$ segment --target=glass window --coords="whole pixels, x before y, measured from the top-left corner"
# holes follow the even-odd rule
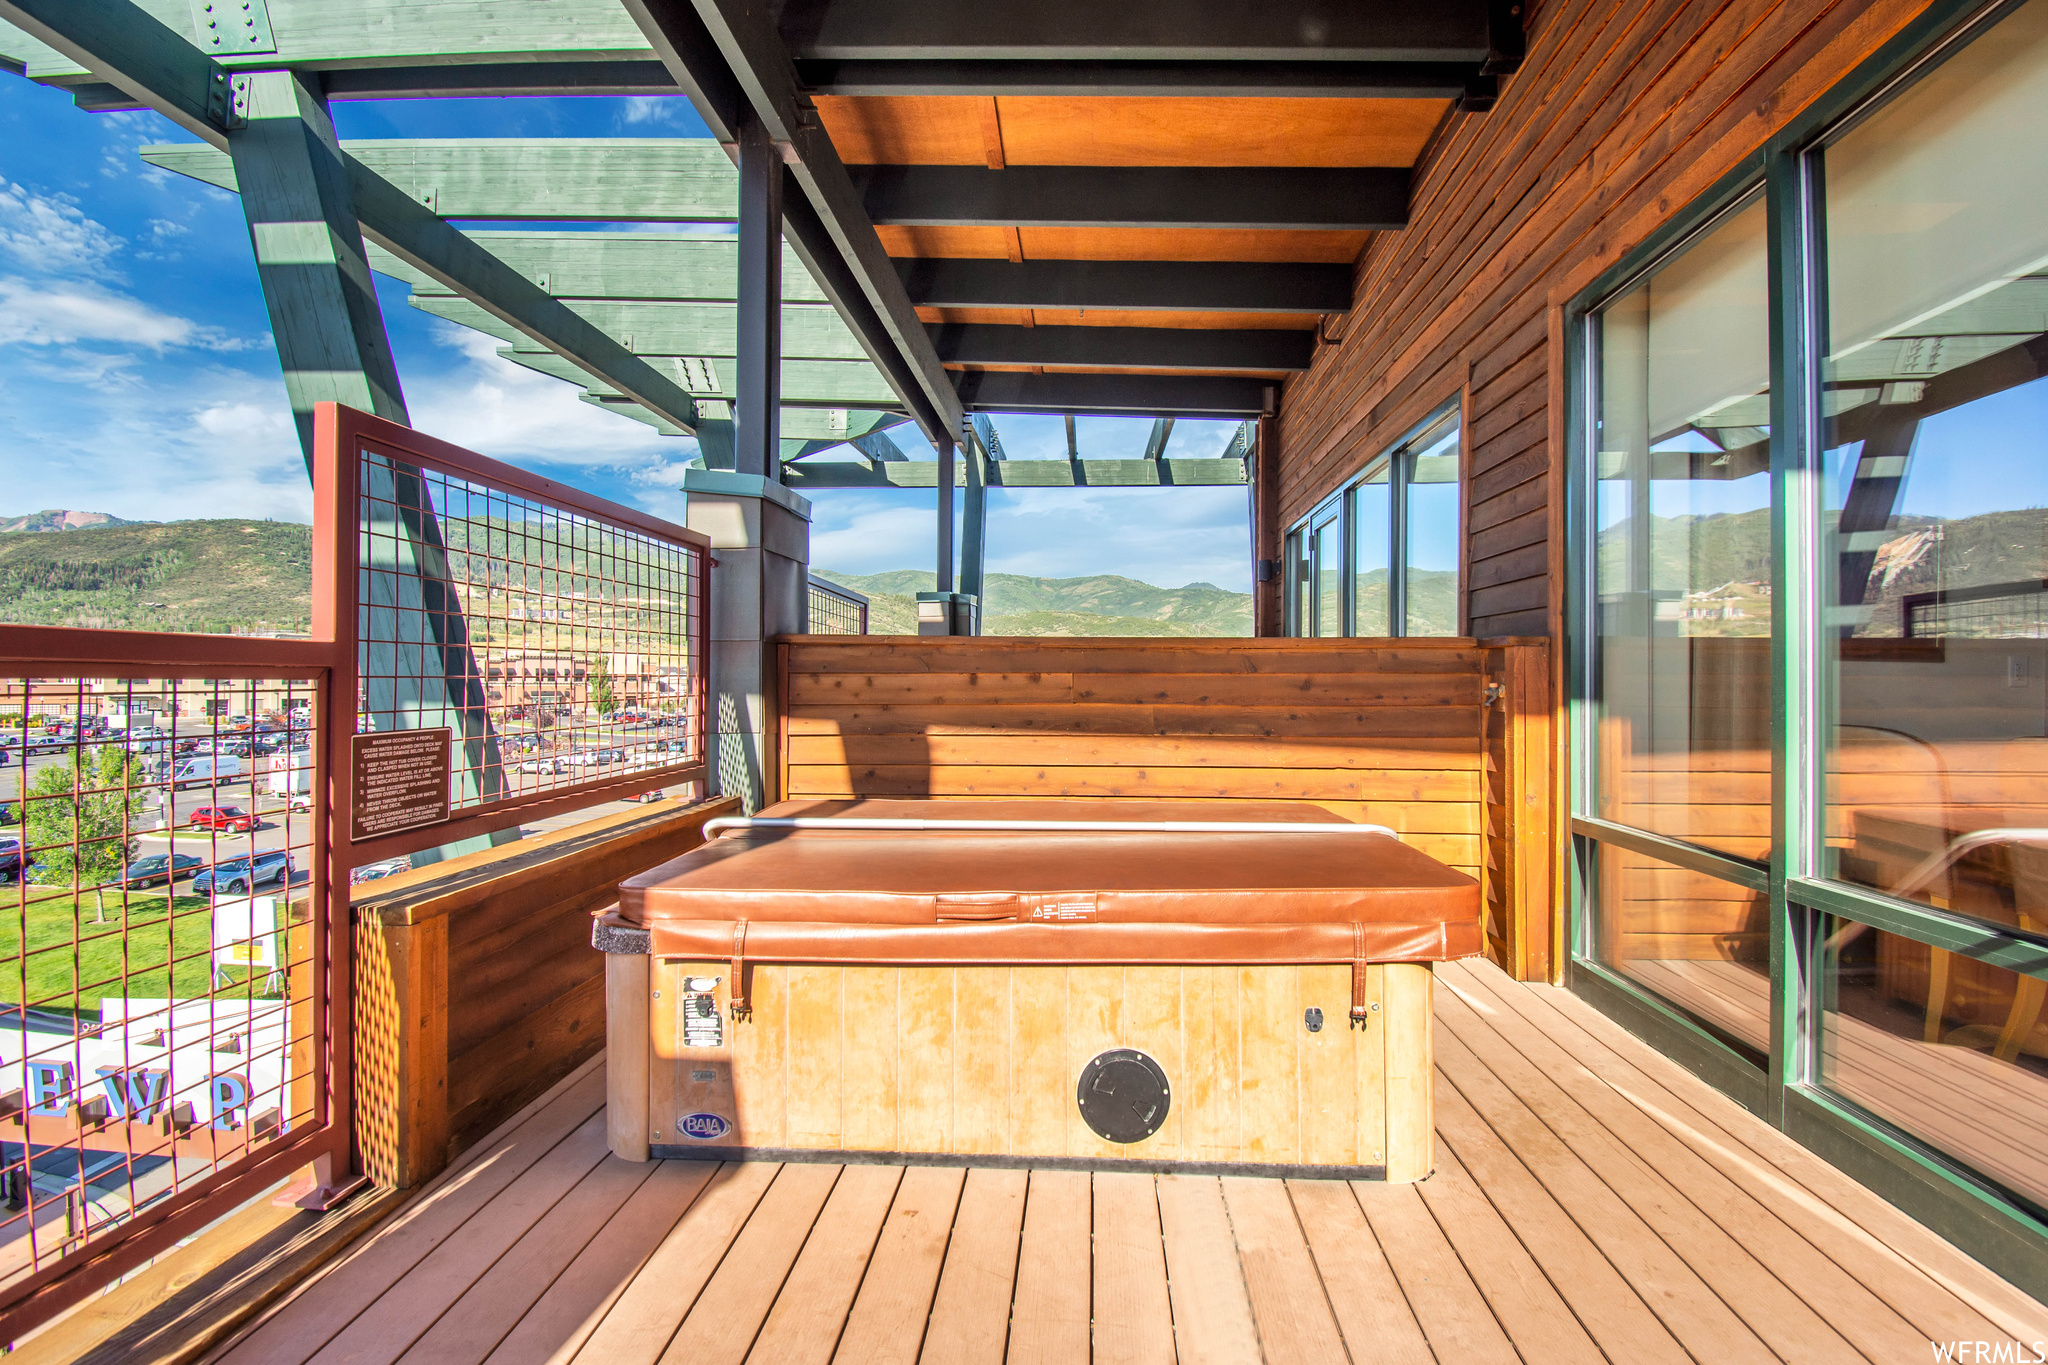
[[[1596,537],[1597,814],[1604,818],[1755,860],[1769,853],[1771,751],[1769,660],[1772,611],[1768,407],[1768,314],[1764,204],[1759,197],[1731,212],[1597,314]]]
[[[2039,1138],[2048,1117],[2048,1031],[2042,1028],[2048,983],[1850,920],[1827,919],[1819,1067],[1824,1086],[1947,1153],[2037,1204],[2048,1204],[2048,1157]],[[2048,922],[2048,850],[2033,848],[2020,855],[2019,878],[2032,918]]]
[[[1769,1037],[1769,902],[1764,893],[1603,842],[1595,852],[1593,898],[1597,913],[1594,956],[1605,965],[1672,1003],[1761,1065]]]
[[[1458,632],[1460,540],[1459,428],[1455,412],[1443,417],[1411,441],[1404,453],[1406,521],[1402,538],[1405,564],[1404,636],[1455,636]]]
[[[1356,557],[1353,570],[1357,635],[1364,637],[1384,637],[1393,634],[1390,614],[1392,501],[1388,461],[1381,461],[1354,490]]]
[[[1824,565],[1831,577],[1823,642],[1832,660],[1827,840],[1835,876],[2008,926],[2040,913],[2019,883],[2028,830],[2048,825],[2048,226],[2048,3],[2024,6],[1832,143],[1822,155],[1825,242]]]
[[[1342,637],[1345,633],[1342,609],[1342,577],[1344,561],[1342,549],[1342,518],[1334,516],[1313,530],[1314,550],[1315,611],[1313,635],[1324,638]]]

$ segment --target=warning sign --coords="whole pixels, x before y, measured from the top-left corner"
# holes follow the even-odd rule
[[[445,822],[450,816],[451,757],[452,729],[445,728],[391,731],[353,735],[352,754],[353,784],[352,841],[358,842],[384,835]]]

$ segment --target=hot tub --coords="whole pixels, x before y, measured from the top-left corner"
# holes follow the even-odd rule
[[[734,832],[621,885],[618,907],[599,918],[593,941],[607,952],[612,1149],[622,1158],[707,1157],[928,1159],[1187,1168],[1294,1168],[1419,1180],[1433,1169],[1430,964],[1481,951],[1479,885],[1386,834],[1353,830],[1244,832],[852,829],[843,827]],[[861,800],[785,803],[760,812],[760,819],[1219,822],[1280,826],[1345,822],[1294,803]]]

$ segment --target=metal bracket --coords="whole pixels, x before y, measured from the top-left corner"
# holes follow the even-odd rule
[[[276,53],[277,48],[265,0],[190,0],[195,45],[212,56]]]

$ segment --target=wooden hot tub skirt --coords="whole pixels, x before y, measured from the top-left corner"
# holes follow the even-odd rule
[[[734,1018],[730,961],[656,959],[643,951],[607,953],[611,1147],[622,1159],[757,1156],[916,1160],[1291,1168],[1412,1182],[1433,1170],[1431,967],[1424,961],[1367,967],[1365,1027],[1349,1027],[1354,971],[1347,965],[1004,965],[917,966],[746,964],[746,1008]],[[1144,1054],[1117,1075],[1163,1080],[1164,1112],[1148,1135],[1126,1142],[1099,1137],[1076,1096],[1087,1070],[1092,1093],[1114,1100],[1089,1063],[1124,1048]]]

